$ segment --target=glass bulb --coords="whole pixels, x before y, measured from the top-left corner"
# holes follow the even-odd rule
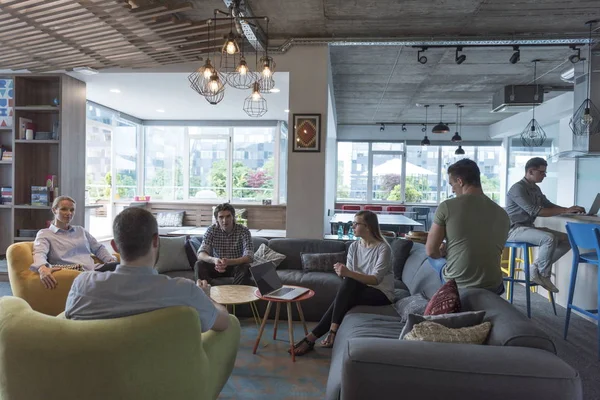
[[[246,65],[242,64],[240,64],[238,68],[238,70],[239,74],[244,76],[246,75],[248,71],[248,67]]]
[[[235,54],[237,51],[236,46],[233,40],[229,40],[227,43],[226,48],[226,52],[231,55]]]
[[[203,75],[204,75],[204,78],[209,79],[210,79],[211,75],[212,75],[212,71],[211,68],[205,68]]]
[[[269,78],[271,75],[271,71],[268,65],[265,65],[263,71],[262,70],[262,74],[265,78]]]
[[[209,90],[212,91],[210,92],[215,94],[218,92],[219,88],[219,84],[218,80],[211,80],[209,84]]]
[[[582,115],[581,121],[584,125],[588,126],[592,124],[593,122],[593,118],[590,114],[590,110],[587,108],[586,107],[583,117]]]
[[[252,100],[256,101],[260,100],[261,96],[259,92],[258,91],[254,91],[252,94]]]

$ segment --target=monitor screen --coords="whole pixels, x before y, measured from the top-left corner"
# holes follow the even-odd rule
[[[274,291],[282,287],[281,280],[277,274],[275,266],[272,262],[267,262],[269,263],[260,264],[250,268],[252,275],[253,276],[261,295],[265,295]]]

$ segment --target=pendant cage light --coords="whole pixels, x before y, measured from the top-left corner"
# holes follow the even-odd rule
[[[432,133],[441,134],[448,133],[450,130],[448,126],[448,125],[443,123],[443,111],[444,105],[439,105],[440,109],[440,123],[434,126],[432,130]]]
[[[426,132],[427,128],[428,118],[428,111],[429,105],[424,105],[425,109],[425,121],[424,128],[425,128],[424,132]],[[428,146],[430,145],[430,141],[427,136],[428,135],[425,135],[421,142],[421,146]]]
[[[591,72],[592,65],[591,61],[592,57],[592,49],[593,45],[592,40],[592,25],[596,24],[600,20],[592,20],[585,23],[590,26],[589,27],[588,57],[587,61],[588,65],[587,76],[587,94],[586,98],[580,106],[575,112],[570,120],[569,125],[575,136],[586,136],[596,134],[600,132],[600,111],[594,104],[590,98],[592,71]]]
[[[460,144],[457,149],[455,151],[455,155],[465,155],[465,151]]]
[[[260,90],[260,86],[258,82],[253,83],[253,89],[252,94],[245,99],[243,109],[249,117],[262,117],[268,111],[266,99],[261,95]]]
[[[269,19],[265,17],[266,25],[266,30],[265,51],[264,55],[260,59],[256,71],[259,76],[258,82],[259,84],[261,93],[270,93],[271,89],[275,88],[275,82],[273,76],[276,70],[276,64],[272,57],[270,57],[268,53],[269,37]]]
[[[452,142],[457,143],[462,141],[462,137],[460,136],[459,131],[462,127],[462,109],[464,106],[458,103],[456,104],[457,108],[457,116],[456,123],[457,129],[455,133],[451,139]]]
[[[546,133],[540,125],[535,118],[535,103],[532,112],[532,118],[521,134],[521,138],[522,144],[526,147],[538,147],[542,146],[545,141],[547,137]],[[533,83],[537,82],[537,62],[541,60],[533,60],[534,64],[534,76]],[[538,89],[539,85],[535,85],[536,91],[534,99],[537,101],[539,97]]]
[[[204,64],[194,72],[188,76],[191,88],[199,94],[203,96],[211,95],[209,92],[209,84],[212,76],[215,69],[212,63],[209,55],[206,60]],[[210,39],[210,29],[212,21],[208,20],[207,24],[208,24],[207,36],[209,47],[211,42]]]

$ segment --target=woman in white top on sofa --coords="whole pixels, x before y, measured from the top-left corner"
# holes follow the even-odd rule
[[[334,264],[335,271],[343,280],[333,302],[316,327],[303,339],[294,346],[294,351],[297,356],[303,355],[313,349],[317,339],[327,333],[326,338],[320,343],[324,347],[332,347],[335,339],[335,334],[345,315],[353,307],[359,305],[371,305],[375,306],[392,304],[394,296],[394,290],[393,273],[391,267],[391,249],[383,237],[380,230],[377,215],[370,211],[361,211],[355,214],[353,225],[355,236],[361,240],[352,243],[349,248],[346,265],[339,263]]]
[[[33,263],[30,268],[33,272],[38,272],[43,285],[50,290],[57,286],[57,280],[51,274],[61,269],[52,265],[80,265],[87,270],[115,270],[117,263],[117,259],[87,231],[83,227],[70,225],[75,213],[76,202],[69,196],[59,196],[53,201],[52,208],[54,219],[49,228],[40,230],[37,234],[33,246]],[[90,254],[93,254],[105,264],[96,264]]]

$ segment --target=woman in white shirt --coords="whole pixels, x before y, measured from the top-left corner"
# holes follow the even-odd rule
[[[57,279],[51,274],[61,269],[52,265],[80,265],[87,270],[113,271],[117,264],[117,259],[111,255],[109,251],[81,226],[70,225],[75,214],[76,204],[74,200],[67,196],[59,196],[53,201],[52,208],[54,219],[49,228],[40,230],[36,236],[33,246],[33,263],[29,269],[39,274],[43,285],[50,290],[57,286]],[[93,254],[105,264],[95,264],[91,254]]]
[[[394,297],[394,290],[393,273],[391,267],[391,249],[383,237],[380,230],[377,215],[370,211],[359,211],[354,218],[353,227],[355,236],[361,240],[352,243],[349,248],[346,265],[339,263],[334,264],[335,271],[343,280],[333,302],[316,327],[303,339],[294,346],[294,351],[297,356],[303,355],[312,350],[317,339],[327,333],[326,337],[321,343],[322,347],[329,348],[333,346],[337,330],[347,312],[353,307],[359,305],[367,305],[378,306],[391,304]]]

